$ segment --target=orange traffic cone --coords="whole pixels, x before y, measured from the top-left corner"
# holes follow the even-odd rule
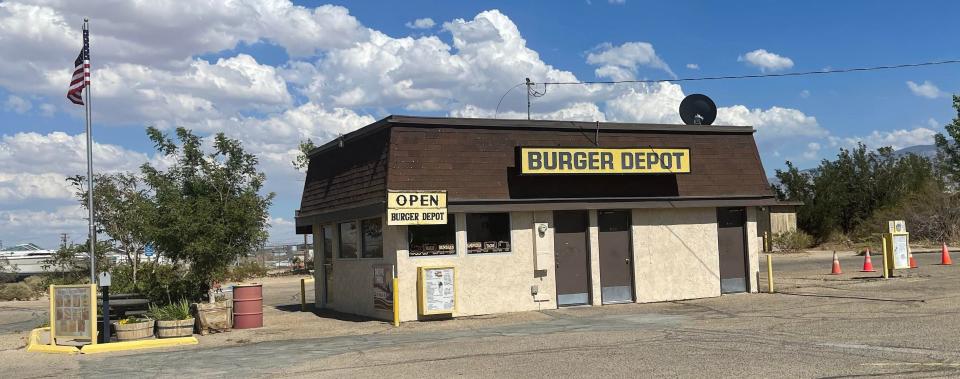
[[[834,251],[833,254],[833,259],[832,270],[831,275],[838,275],[842,274],[840,263],[838,259],[836,251]]]
[[[942,261],[941,265],[952,265],[952,261],[948,251],[947,246],[944,241],[942,245],[942,258],[941,256]]]
[[[908,257],[909,267],[910,269],[914,269],[918,268],[917,262],[912,254],[912,249],[911,251],[908,247]]]
[[[875,270],[872,264],[872,262],[870,253],[870,249],[871,248],[867,247],[864,261],[863,268],[860,272],[875,272]]]

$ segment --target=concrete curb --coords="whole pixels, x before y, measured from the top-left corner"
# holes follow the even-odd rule
[[[28,343],[26,350],[29,352],[36,352],[62,354],[76,354],[80,352],[79,348],[72,346],[62,346],[46,344],[39,344],[39,334],[41,331],[45,331],[49,332],[50,328],[46,327],[33,329],[30,333]]]

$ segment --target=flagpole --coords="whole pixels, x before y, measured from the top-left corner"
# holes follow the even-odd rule
[[[92,139],[91,108],[91,99],[90,76],[92,70],[85,67],[88,72],[85,72],[85,89],[84,93],[85,99],[84,103],[85,107],[86,129],[87,165],[88,193],[88,234],[90,262],[90,279],[91,283],[96,283],[96,258],[95,254],[96,236],[94,214],[94,202],[93,198],[94,186],[92,155],[93,144]],[[83,26],[84,40],[84,57],[88,62],[85,62],[85,66],[89,63],[89,45],[88,39],[89,27],[89,19],[85,17]]]

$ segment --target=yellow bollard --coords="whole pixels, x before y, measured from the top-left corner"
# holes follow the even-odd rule
[[[300,309],[302,313],[303,312],[306,311],[305,283],[306,279],[302,278],[301,277],[300,284],[301,294],[300,292],[301,305]]]
[[[774,285],[773,272],[772,259],[772,255],[768,254],[766,258],[767,258],[767,263],[768,285],[768,293],[774,293]]]
[[[883,266],[883,278],[888,279],[890,275],[889,274],[890,272],[888,268],[888,258],[887,256],[888,252],[888,248],[886,236],[884,235],[881,240],[882,244]]]
[[[400,322],[399,319],[399,292],[398,279],[395,273],[392,279],[392,283],[393,311],[393,323],[395,327],[398,327]]]

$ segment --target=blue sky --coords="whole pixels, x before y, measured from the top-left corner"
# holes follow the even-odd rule
[[[806,71],[958,59],[951,25],[930,16],[960,14],[960,3],[947,1],[907,2],[883,1],[808,2],[580,1],[558,2],[333,2],[239,1],[231,5],[113,4],[93,0],[84,4],[16,0],[0,3],[0,51],[13,52],[0,72],[0,236],[5,244],[32,241],[51,246],[62,231],[82,241],[83,215],[62,178],[84,172],[82,108],[68,104],[63,93],[79,43],[79,18],[92,17],[96,163],[105,172],[135,170],[144,160],[162,165],[142,132],[146,124],[168,129],[181,124],[205,136],[221,131],[241,140],[260,157],[268,177],[267,189],[278,193],[271,218],[273,241],[292,241],[292,211],[298,207],[303,175],[289,166],[299,139],[323,141],[390,114],[489,117],[502,92],[528,76],[535,81],[689,77]],[[667,84],[556,88],[532,104],[538,118],[677,123],[676,106],[683,95],[700,92],[711,96],[721,109],[717,122],[754,125],[766,169],[770,175],[788,159],[805,168],[859,141],[874,147],[925,144],[954,117],[949,94],[960,91],[959,65],[848,74]],[[522,90],[507,96],[502,111],[510,118],[524,113]]]

